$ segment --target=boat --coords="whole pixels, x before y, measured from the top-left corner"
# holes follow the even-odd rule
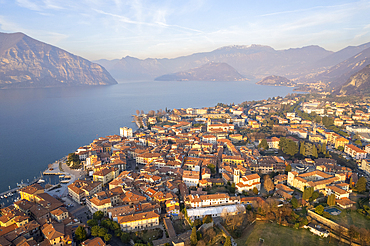
[[[37,182],[38,183],[44,183],[46,181],[40,178]]]
[[[62,180],[59,182],[64,183],[69,183],[70,180]]]
[[[60,177],[58,178],[62,178],[66,175],[63,174],[58,176]]]
[[[68,175],[67,175],[63,178],[70,179],[72,177]]]
[[[4,198],[7,198],[7,195],[4,195]]]
[[[0,196],[0,199],[3,199],[3,196]]]

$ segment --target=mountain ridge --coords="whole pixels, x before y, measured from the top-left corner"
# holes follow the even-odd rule
[[[83,58],[70,53],[55,46],[47,44],[32,38],[22,33],[0,33],[0,88],[25,88],[70,86],[93,85],[106,85],[117,84],[117,82],[109,73],[105,68],[98,64],[89,61]]]

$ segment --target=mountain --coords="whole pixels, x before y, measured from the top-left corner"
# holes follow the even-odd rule
[[[183,80],[200,81],[233,81],[244,80],[244,77],[237,72],[234,68],[229,65],[225,63],[209,63],[199,67],[180,72],[175,73],[171,74],[168,74],[155,78],[156,81],[179,81]]]
[[[334,53],[316,62],[315,65],[318,69],[324,67],[329,68],[352,57],[359,53],[368,48],[370,48],[370,42],[357,46],[349,46]]]
[[[340,89],[340,94],[345,95],[362,94],[366,94],[370,93],[370,65],[368,65],[350,77],[347,81]]]
[[[264,78],[255,84],[265,85],[276,86],[293,86],[296,84],[290,80],[286,78],[285,77],[272,75]]]
[[[46,87],[65,86],[98,85],[106,85],[117,84],[116,80],[100,65],[94,63],[56,47],[36,40],[22,33],[0,33],[0,88]]]
[[[370,47],[364,50],[346,60],[341,62],[334,66],[328,69],[315,74],[309,78],[305,77],[309,81],[320,81],[330,83],[332,87],[338,87],[344,84],[350,77],[352,75],[359,71],[370,63]]]
[[[121,59],[112,61],[104,60],[94,61],[106,67],[115,78],[125,80],[132,80],[153,79],[164,74],[171,74],[180,71],[184,71],[210,63],[225,63],[236,69],[242,75],[247,78],[263,78],[270,75],[279,74],[291,78],[303,75],[307,73],[306,69],[319,60],[324,58],[334,53],[317,46],[312,46],[283,50],[276,50],[271,47],[262,45],[237,45],[223,47],[209,52],[197,53],[188,56],[184,56],[170,59],[165,58],[161,59],[149,58],[143,60],[127,56]]]

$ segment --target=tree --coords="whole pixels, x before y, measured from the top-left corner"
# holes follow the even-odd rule
[[[100,228],[98,234],[98,236],[103,238],[108,232],[109,231],[105,228]]]
[[[366,191],[366,185],[367,181],[365,177],[363,176],[359,178],[356,184],[356,190],[361,193],[362,193]]]
[[[214,164],[211,163],[206,166],[211,170],[212,175],[213,174],[217,173],[216,172],[216,168]]]
[[[327,204],[330,206],[334,206],[335,204],[335,194],[332,194],[328,196],[327,200]]]
[[[94,225],[91,229],[91,235],[95,237],[97,237],[99,234],[100,227],[97,225],[95,227]]]
[[[80,164],[79,156],[78,155],[74,153],[70,153],[69,155],[68,153],[68,157],[66,163],[69,166],[78,167]]]
[[[317,158],[318,158],[318,152],[316,147],[313,143],[312,148],[312,157]]]
[[[362,147],[362,143],[361,140],[356,140],[354,143],[359,146]]]
[[[129,233],[123,232],[121,235],[121,241],[124,243],[129,243],[130,239],[130,237]]]
[[[315,191],[312,193],[312,199],[313,201],[317,199],[317,197],[318,199],[320,195],[319,192]]]
[[[86,240],[87,236],[86,229],[85,231],[84,227],[80,226],[76,229],[75,233],[75,237],[77,241],[81,242]]]
[[[288,164],[285,168],[285,172],[291,172],[291,170],[292,168],[290,164]]]
[[[203,224],[210,223],[214,222],[213,221],[212,217],[210,215],[206,215],[203,219]]]
[[[271,192],[274,188],[274,184],[270,177],[269,176],[265,179],[264,183],[264,187],[267,192],[270,193],[270,190]]]
[[[315,208],[315,212],[320,215],[323,215],[324,209],[325,208],[321,205],[319,205]]]
[[[312,195],[314,191],[313,187],[308,187],[304,189],[302,197],[303,200],[309,200],[307,199],[311,198]]]
[[[199,219],[194,220],[194,224],[193,222],[194,227],[198,228],[202,225],[202,221]]]
[[[252,190],[255,195],[258,195],[259,192],[257,188],[255,187],[254,186],[253,190]]]
[[[112,235],[107,233],[107,234],[104,235],[104,241],[107,242],[111,240],[112,236]]]
[[[198,240],[197,241],[196,227],[194,227],[193,226],[191,235],[190,237],[191,245],[194,246],[197,244]]]
[[[104,217],[104,213],[102,211],[98,211],[93,214],[93,219],[99,221]]]
[[[231,241],[231,239],[229,235],[226,239],[225,244],[224,242],[224,246],[232,246]]]
[[[263,139],[258,146],[258,147],[263,149],[266,150],[269,148],[268,144],[266,139]]]
[[[327,151],[326,153],[326,144],[324,141],[322,144],[321,150],[324,155],[326,155]]]
[[[299,207],[299,205],[298,201],[294,196],[291,200],[292,207],[295,209]]]
[[[87,221],[87,225],[90,227],[92,227],[98,225],[98,221],[94,219],[91,219]]]
[[[369,231],[364,228],[360,228],[358,231],[359,235],[359,239],[360,239],[361,246],[369,245],[370,241],[370,231]]]
[[[293,140],[289,139],[288,140],[286,148],[285,153],[291,156],[293,156],[298,153],[298,147],[297,145]]]
[[[304,156],[306,155],[306,151],[304,142],[302,140],[300,143],[300,153],[303,157]]]

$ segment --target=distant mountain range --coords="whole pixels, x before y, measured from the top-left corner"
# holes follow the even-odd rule
[[[4,33],[0,33],[0,88],[24,88],[70,86],[93,85],[106,85],[117,84],[116,80],[100,65],[94,63],[56,47],[36,40],[22,33],[14,33],[10,34]]]
[[[22,33],[0,33],[0,88],[67,86],[90,85],[108,85],[117,83],[115,79],[120,80],[199,80],[224,81],[254,79],[262,79],[259,83],[264,84],[289,86],[299,83],[315,82],[322,81],[339,92],[347,83],[358,84],[355,80],[361,80],[359,71],[363,74],[370,62],[370,42],[357,46],[349,46],[337,52],[328,51],[321,47],[313,45],[300,48],[294,48],[282,50],[276,50],[269,46],[252,45],[227,46],[209,52],[197,53],[170,59],[165,58],[161,59],[149,58],[144,60],[127,56],[121,59],[109,60],[99,60],[94,63],[56,47],[33,39]],[[343,92],[354,93],[358,87],[346,86]]]
[[[154,79],[157,81],[181,81],[185,80],[200,81],[232,81],[245,80],[245,78],[237,72],[234,68],[229,65],[225,63],[209,63],[199,67],[176,73],[163,75]]]
[[[332,52],[315,45],[299,48],[280,50],[276,50],[271,47],[260,45],[238,46],[228,46],[217,49],[210,52],[199,53],[170,59],[165,58],[161,59],[149,58],[144,60],[131,57],[125,57],[121,59],[109,60],[101,60],[95,61],[103,66],[116,78],[120,80],[180,80],[184,79],[199,80],[204,80],[197,76],[192,69],[196,69],[200,68],[204,65],[212,63],[221,63],[226,64],[235,69],[242,77],[250,79],[266,79],[258,82],[262,84],[279,85],[291,85],[295,83],[317,82],[320,81],[338,89],[348,80],[350,76],[359,71],[370,63],[370,43],[366,43],[358,46],[349,46],[337,52]],[[212,79],[215,80],[222,80],[223,75],[220,73]],[[185,73],[188,77],[190,71],[192,74],[191,78],[186,78]],[[282,76],[291,82],[281,80]],[[273,75],[277,77],[268,77]]]

